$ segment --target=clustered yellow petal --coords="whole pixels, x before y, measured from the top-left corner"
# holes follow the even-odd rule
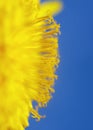
[[[59,26],[54,20],[52,16],[60,10],[60,2],[48,2],[41,4],[39,0],[1,0],[0,3],[0,130],[23,130],[29,125],[28,120],[30,114],[35,118],[39,120],[43,117],[38,112],[38,107],[45,107],[52,96],[51,95],[54,91],[53,85],[55,80],[57,77],[55,73],[59,62],[58,41]],[[35,108],[33,104],[33,101],[37,102],[37,107]]]

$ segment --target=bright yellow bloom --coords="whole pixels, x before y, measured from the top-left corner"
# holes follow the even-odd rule
[[[40,119],[43,116],[40,116],[37,110],[32,103],[34,101],[38,103],[38,107],[46,107],[47,103],[51,98],[51,93],[54,92],[53,86],[55,78],[57,78],[55,72],[59,62],[58,45],[58,40],[57,35],[59,32],[59,26],[54,20],[52,16],[60,10],[60,2],[50,2],[41,4],[39,0],[1,0],[0,3],[0,130],[23,130],[29,125],[28,120],[30,114],[32,114],[34,118]]]

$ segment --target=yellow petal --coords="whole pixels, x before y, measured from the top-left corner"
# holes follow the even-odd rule
[[[39,17],[42,16],[48,15],[52,15],[56,14],[61,11],[62,7],[62,3],[60,2],[45,2],[40,5]]]

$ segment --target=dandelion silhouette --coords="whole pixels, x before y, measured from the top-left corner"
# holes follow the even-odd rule
[[[39,114],[38,109],[46,106],[48,102],[52,96],[51,95],[54,91],[54,82],[57,77],[55,73],[59,62],[58,43],[58,38],[57,36],[59,32],[59,26],[54,20],[52,16],[59,11],[61,7],[59,2],[47,2],[41,4],[39,0],[1,0],[0,3],[0,130],[24,130],[28,125],[29,127],[28,119],[30,115],[38,120],[45,117]],[[34,108],[33,101],[37,102],[37,106]]]

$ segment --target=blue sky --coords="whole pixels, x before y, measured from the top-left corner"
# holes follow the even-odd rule
[[[61,25],[61,30],[62,34],[59,38],[59,49],[61,57],[61,61],[57,72],[59,76],[58,81],[57,79],[55,86],[56,92],[57,93],[53,94],[53,99],[49,102],[48,107],[44,110],[41,112],[46,114],[48,116],[44,119],[43,119],[39,122],[35,122],[35,120],[30,118],[30,127],[26,129],[29,130],[93,130],[93,35],[93,0],[63,0],[64,4],[64,8],[63,12],[62,12],[55,17],[55,18]]]

